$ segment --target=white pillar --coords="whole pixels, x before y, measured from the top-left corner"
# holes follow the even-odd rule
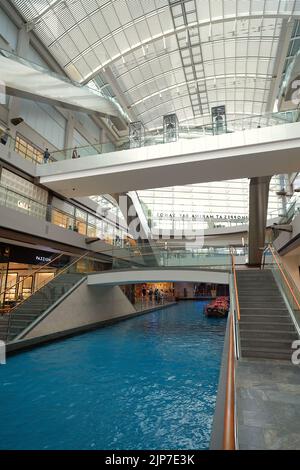
[[[8,104],[8,126],[11,130],[11,134],[14,139],[16,134],[16,129],[10,122],[11,119],[20,116],[20,99],[17,97],[10,97]],[[24,27],[19,31],[18,40],[16,54],[23,58],[28,58],[29,45],[30,43],[29,34]]]

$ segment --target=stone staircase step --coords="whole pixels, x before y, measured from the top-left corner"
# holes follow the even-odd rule
[[[276,309],[277,308],[284,309],[285,305],[284,303],[279,302],[275,304],[271,304],[267,302],[263,302],[259,303],[255,302],[249,302],[245,301],[242,299],[240,299],[240,309],[245,308],[259,308],[263,309],[268,308]]]
[[[35,314],[31,314],[15,313],[14,316],[16,321],[28,321],[26,320],[32,321],[38,317],[39,315],[39,313]]]
[[[243,324],[243,322],[259,324],[260,323],[273,324],[277,324],[286,323],[293,324],[293,323],[291,319],[288,315],[266,315],[262,314],[254,315],[245,315],[244,313],[243,318],[241,315],[240,323]]]
[[[257,348],[263,348],[269,350],[279,350],[292,351],[292,341],[283,339],[277,339],[271,338],[273,339],[259,338],[257,337],[253,339],[243,338],[241,338],[242,351],[244,347],[245,348],[249,347],[254,349]]]
[[[278,310],[272,309],[269,310],[265,309],[262,310],[258,309],[252,309],[246,310],[248,309],[244,309],[242,310],[241,311],[241,317],[242,315],[245,316],[268,316],[272,317],[272,316],[276,317],[285,316],[289,317],[289,313],[287,311],[279,309]]]
[[[245,357],[253,358],[274,359],[291,361],[291,354],[290,352],[282,351],[272,351],[262,348],[255,348],[257,349],[249,348],[243,348],[242,351],[242,356]]]
[[[256,339],[254,338],[263,339],[274,339],[294,341],[294,340],[298,339],[298,334],[294,331],[289,331],[275,330],[270,328],[266,329],[253,329],[251,330],[240,328],[240,336],[243,340],[246,339]]]
[[[291,322],[285,322],[287,323],[281,322],[277,323],[263,322],[248,322],[244,321],[246,322],[240,323],[240,329],[247,329],[247,331],[253,331],[251,330],[258,331],[267,330],[271,329],[273,331],[290,332],[294,332],[295,330],[294,324]]]

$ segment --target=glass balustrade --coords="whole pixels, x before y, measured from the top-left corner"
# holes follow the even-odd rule
[[[59,227],[79,233],[88,237],[99,237],[99,239],[111,245],[123,248],[130,242],[130,237],[125,228],[119,228],[113,225],[113,221],[109,222],[108,219],[102,219],[88,213],[79,209],[74,206],[68,205],[73,209],[72,213],[63,210],[53,205],[46,205],[34,200],[22,194],[12,190],[4,186],[0,185],[0,206],[6,207],[17,211],[29,216],[50,222]]]
[[[279,125],[298,122],[300,115],[299,109],[276,113],[272,113],[256,116],[245,117],[240,119],[227,122],[227,129],[225,133],[231,133],[260,128],[271,127]],[[109,142],[81,147],[77,147],[77,153],[82,157],[110,153],[130,149],[130,144],[129,137],[122,137],[119,141],[117,145],[113,145]],[[212,127],[213,126],[207,125],[194,128],[179,127],[179,140],[184,140],[197,139],[209,136],[214,137]],[[163,144],[164,140],[163,129],[154,132],[150,131],[145,132],[144,146],[149,146]],[[53,161],[59,161],[72,158],[73,149],[66,149],[50,153]]]
[[[115,251],[112,268],[117,270],[124,269],[133,269],[139,266],[146,269],[151,268],[181,268],[188,267],[198,269],[216,269],[229,271],[231,267],[231,260],[230,247],[213,247],[193,248],[181,246],[177,248],[171,244],[166,248],[161,248],[155,245],[146,247],[137,245],[137,248],[129,248],[129,256],[117,256]],[[236,264],[244,265],[246,261],[247,251],[247,247],[236,247]]]
[[[295,283],[292,277],[288,271],[282,259],[273,246],[269,246],[264,252],[263,265],[265,269],[269,269],[272,271],[275,278],[286,298],[294,314],[294,316],[299,326],[299,332],[300,330],[300,292],[299,288]]]

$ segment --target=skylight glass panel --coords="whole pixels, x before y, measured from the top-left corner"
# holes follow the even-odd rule
[[[114,7],[115,11],[118,16],[119,20],[121,20],[122,24],[125,24],[133,20],[129,9],[126,0],[118,0],[114,2]]]
[[[226,0],[228,1],[224,2],[224,17],[230,17],[234,15],[235,15],[236,10],[236,6],[237,0]]]
[[[237,12],[238,16],[241,15],[249,15],[251,3],[251,0],[238,0],[237,3]]]
[[[219,101],[234,113],[254,112],[248,108],[246,89],[261,89],[256,98],[265,103],[268,99],[271,76],[277,73],[274,69],[283,19],[277,16],[277,12],[289,19],[295,6],[295,14],[300,8],[300,1],[258,0],[187,0],[180,3],[166,0],[148,0],[144,2],[137,0],[69,0],[55,4],[53,0],[12,0],[27,21],[39,17],[33,31],[38,35],[71,78],[79,80],[92,79],[104,66],[110,70],[125,96],[129,106],[153,93],[162,92],[164,107],[153,112],[147,108],[143,115],[148,123],[158,122],[157,113],[177,109],[183,119],[202,112],[196,90],[182,85],[186,82],[191,83],[199,80],[198,87],[205,116],[209,116],[211,106]],[[174,34],[173,18],[176,26],[199,21],[200,27]],[[179,85],[179,94],[184,94],[190,103],[181,102],[182,112],[179,107],[177,84]],[[207,101],[206,87],[213,91],[217,81],[217,93]],[[289,50],[293,55],[300,46],[300,42],[296,39]],[[192,48],[192,55],[187,47],[187,37]],[[232,99],[230,93],[232,89],[237,91]],[[231,99],[236,100],[235,106],[231,106]],[[222,21],[224,17],[232,20]],[[167,33],[163,39],[161,33]],[[147,46],[140,45],[145,41]],[[236,108],[238,102],[241,108]]]

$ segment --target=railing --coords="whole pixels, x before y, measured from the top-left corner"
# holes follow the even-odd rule
[[[220,132],[216,135],[267,127],[272,127],[278,125],[297,122],[299,118],[299,110],[292,110],[275,113],[269,113],[262,115],[246,117],[237,120],[227,121],[227,126]],[[127,136],[119,140],[117,144],[112,146],[110,142],[77,147],[77,152],[81,157],[90,156],[125,150],[132,148],[137,148]],[[198,128],[179,127],[178,140],[195,139],[210,136],[214,136],[212,125],[210,124],[197,127]],[[141,147],[156,145],[166,143],[163,130],[162,129],[155,131],[146,131]],[[52,156],[53,160],[58,161],[64,160],[72,158],[74,148],[71,148],[52,152]]]
[[[262,115],[245,117],[235,120],[227,121],[226,127],[216,135],[231,133],[259,128],[270,127],[283,124],[298,122],[299,118],[299,109],[275,113],[269,113]],[[77,158],[92,156],[125,150],[132,148],[138,148],[133,145],[128,136],[120,139],[117,144],[113,144],[109,141],[100,143],[96,143],[83,146],[76,147],[77,153]],[[212,125],[207,125],[199,126],[196,128],[184,127],[180,127],[178,133],[178,140],[187,140],[200,138],[210,136],[214,136]],[[51,163],[75,158],[74,151],[75,147],[58,150],[50,152],[50,157],[47,163]],[[156,131],[147,131],[143,143],[143,147],[166,143],[163,132],[161,129]],[[9,136],[7,146],[18,153],[18,150],[19,141],[11,136]],[[19,152],[25,159],[29,158],[36,164],[44,164],[43,158],[36,158],[33,156],[24,156],[22,152]]]
[[[294,193],[292,197],[290,199],[286,206],[286,212],[283,218],[283,222],[286,223],[290,223],[296,216],[300,214],[300,194],[298,193]]]
[[[172,243],[168,244],[165,242],[167,246],[163,247],[156,245],[147,246],[139,245],[133,248],[129,248],[129,257],[124,256],[115,258],[113,264],[113,269],[128,268],[132,261],[139,261],[145,268],[152,267],[183,267],[188,266],[190,267],[212,269],[217,268],[229,271],[231,267],[230,248],[228,247],[196,247],[187,247],[182,244],[177,245]],[[245,257],[247,252],[246,247],[235,247],[239,254],[239,260],[241,264],[245,264]]]
[[[262,269],[271,269],[275,278],[277,282],[281,288],[289,304],[293,313],[293,317],[292,317],[299,334],[300,332],[300,292],[293,279],[285,267],[277,251],[273,245],[269,244],[263,251],[262,265]]]
[[[234,286],[234,302],[235,300],[234,307],[234,311],[236,314],[237,320],[240,321],[240,309],[238,293],[237,281],[236,270],[236,265],[235,254],[232,248],[231,250],[231,261],[232,271],[232,275]]]
[[[226,391],[225,398],[224,421],[223,444],[223,450],[236,450],[237,446],[236,427],[237,427],[236,418],[236,395],[235,374],[236,362],[239,358],[239,333],[238,322],[240,319],[240,311],[235,263],[235,254],[233,248],[231,251],[231,268],[230,291],[230,306],[228,350],[227,363]]]
[[[235,419],[235,363],[234,348],[233,317],[231,314],[229,321],[229,346],[227,362],[227,380],[226,387],[225,404],[224,423],[223,446],[223,450],[236,450],[235,428],[236,426]]]

